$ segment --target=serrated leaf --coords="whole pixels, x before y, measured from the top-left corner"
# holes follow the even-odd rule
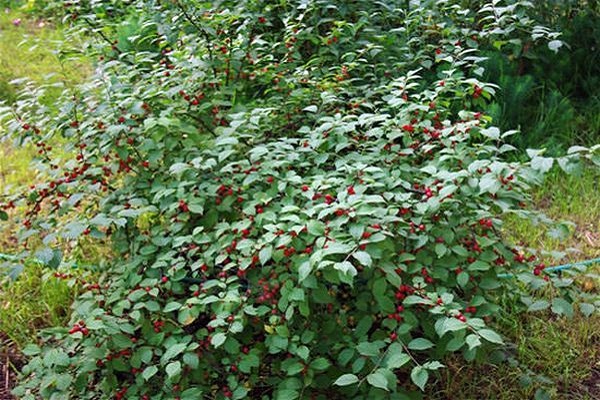
[[[555,298],[552,302],[552,306],[551,308],[553,312],[557,314],[564,315],[570,318],[573,316],[573,308],[572,304],[566,301],[565,299],[561,298]]]

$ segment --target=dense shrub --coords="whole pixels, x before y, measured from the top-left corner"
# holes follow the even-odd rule
[[[570,315],[578,293],[563,279],[546,274],[533,251],[513,247],[500,236],[501,214],[508,213],[536,217],[526,209],[529,189],[556,161],[532,150],[530,163],[507,162],[504,157],[515,149],[503,142],[517,131],[500,132],[483,112],[495,88],[477,78],[484,72],[478,46],[511,39],[502,51],[508,51],[524,32],[534,32],[543,47],[557,35],[531,24],[525,3],[513,3],[498,19],[499,6],[486,5],[480,10],[462,10],[458,1],[413,3],[331,2],[170,2],[136,1],[123,6],[115,2],[73,2],[68,12],[75,29],[93,30],[99,40],[89,50],[99,57],[96,76],[76,91],[64,93],[59,114],[49,112],[26,93],[2,118],[19,140],[34,140],[51,179],[4,203],[7,218],[13,207],[26,207],[21,238],[42,237],[50,260],[62,243],[83,236],[112,238],[117,256],[101,281],[92,283],[74,305],[72,326],[50,331],[43,347],[31,346],[25,350],[32,358],[15,393],[23,398],[140,398],[144,399],[251,398],[404,398],[425,385],[449,352],[462,352],[466,360],[483,359],[503,340],[488,324],[498,314],[497,293],[512,292],[533,309],[551,308],[556,313]],[[587,159],[599,163],[597,149],[574,148],[556,163],[569,172]],[[57,159],[47,142],[59,135],[72,141],[72,159]],[[526,288],[553,293],[552,303],[532,298]],[[498,273],[517,273],[518,279],[499,279]],[[592,313],[595,305],[582,302],[581,311]]]

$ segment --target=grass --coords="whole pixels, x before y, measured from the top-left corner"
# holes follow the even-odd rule
[[[11,103],[17,99],[18,86],[10,82],[16,79],[27,78],[37,84],[50,86],[52,84],[60,82],[70,84],[82,81],[85,76],[89,74],[89,67],[86,63],[71,59],[67,60],[62,60],[57,50],[64,36],[64,31],[51,25],[48,21],[30,19],[20,13],[12,11],[7,13],[0,11],[0,99]],[[45,102],[50,103],[61,91],[61,87],[49,88]],[[17,19],[22,19],[18,27],[12,22]]]
[[[0,100],[10,103],[16,100],[19,87],[11,83],[14,79],[27,78],[38,85],[50,86],[58,82],[62,82],[67,85],[82,81],[89,72],[89,65],[81,61],[61,61],[55,49],[64,37],[64,31],[44,21],[30,19],[16,12],[5,13],[2,9],[0,13]],[[8,277],[0,278],[0,332],[20,347],[29,342],[35,340],[39,330],[44,327],[64,325],[70,316],[70,306],[77,293],[77,288],[51,276],[53,272],[36,264],[28,264],[14,281]],[[24,184],[37,182],[40,178],[31,164],[36,155],[35,146],[28,144],[17,146],[7,141],[0,141],[0,193],[4,193]],[[4,225],[0,233],[0,253],[10,253],[18,250],[17,242],[12,234],[16,227]],[[47,92],[45,102],[51,103],[61,92],[60,88],[50,88]],[[12,21],[18,17],[22,21],[19,26],[15,26]]]
[[[19,348],[34,340],[39,329],[43,327],[64,325],[68,322],[70,311],[70,306],[77,292],[77,288],[68,284],[68,282],[53,277],[51,271],[41,268],[36,264],[29,264],[15,281],[5,280],[0,285],[0,332],[5,333]]]
[[[572,400],[592,400],[600,398],[600,313],[587,318],[576,312],[574,319],[558,318],[548,312],[519,314],[515,310],[515,299],[506,299],[504,316],[496,322],[496,328],[512,343],[502,352],[506,361],[496,364],[467,364],[458,357],[448,360],[437,382],[437,391],[431,394],[432,399],[474,400],[479,399],[513,400],[518,399],[545,399],[538,391],[544,389],[551,399]],[[536,206],[553,219],[567,219],[577,224],[565,241],[550,238],[546,227],[524,222],[516,218],[506,218],[504,230],[514,242],[525,246],[554,251],[565,252],[564,262],[600,257],[600,170],[591,168],[578,177],[555,173],[549,176],[543,186],[536,190],[534,197]],[[577,283],[586,291],[597,294],[599,290],[598,279],[586,278]],[[590,267],[597,277],[600,272],[600,265]]]

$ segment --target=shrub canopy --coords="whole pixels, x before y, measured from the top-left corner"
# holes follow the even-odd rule
[[[577,293],[564,285],[565,280],[547,275],[531,250],[516,248],[502,238],[500,216],[509,213],[534,217],[527,207],[531,185],[556,162],[569,172],[587,158],[598,163],[598,149],[573,148],[568,155],[557,160],[543,156],[543,151],[530,151],[531,162],[519,162],[507,157],[516,149],[504,142],[517,131],[501,132],[484,113],[495,86],[482,81],[482,47],[507,54],[518,51],[525,42],[559,49],[558,34],[537,25],[527,16],[528,2],[493,3],[464,9],[461,1],[397,2],[153,1],[135,1],[69,2],[65,6],[74,34],[90,34],[88,53],[98,56],[97,71],[87,84],[65,90],[63,99],[51,107],[39,105],[37,91],[26,92],[1,118],[18,139],[36,142],[48,181],[4,203],[5,208],[24,207],[22,240],[39,236],[47,248],[39,253],[50,263],[62,246],[83,236],[112,239],[115,255],[97,281],[85,284],[86,291],[73,306],[73,326],[50,331],[44,346],[25,349],[32,358],[15,393],[25,398],[218,399],[415,398],[448,353],[461,352],[467,360],[484,359],[503,339],[487,325],[499,313],[498,296],[507,292],[524,296],[525,303],[539,309],[550,305],[532,298],[526,287],[555,293],[552,309],[570,315]],[[49,143],[62,136],[73,146],[66,155],[58,156]],[[507,272],[519,275],[515,280],[497,278]]]

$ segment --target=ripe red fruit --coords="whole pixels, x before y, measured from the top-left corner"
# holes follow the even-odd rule
[[[364,233],[363,231],[362,237],[363,239],[367,239],[371,237],[372,233],[370,232],[365,231]]]
[[[309,186],[307,185],[303,185],[302,187],[302,191],[305,192],[309,190]]]
[[[398,336],[396,332],[392,332],[390,335],[390,339],[393,341],[397,340]]]
[[[266,178],[267,183],[272,183],[274,180],[275,179],[271,176],[270,176]]]
[[[166,283],[168,282],[168,278],[167,276],[163,276],[161,279],[162,283]]]
[[[258,22],[262,24],[266,23],[266,18],[262,16],[261,15],[258,19]]]
[[[353,186],[349,186],[347,190],[347,192],[349,195],[353,195],[355,194],[355,190]]]
[[[402,129],[407,132],[411,133],[414,132],[414,127],[412,125],[408,124],[407,124],[403,126],[402,125]]]
[[[179,207],[180,211],[184,212],[188,212],[189,210],[189,208],[187,204],[184,200],[180,200],[179,203]]]

